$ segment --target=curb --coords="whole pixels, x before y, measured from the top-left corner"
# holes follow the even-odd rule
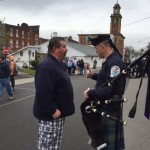
[[[27,83],[34,82],[34,77],[29,78],[19,79],[15,80],[15,85],[17,85]]]

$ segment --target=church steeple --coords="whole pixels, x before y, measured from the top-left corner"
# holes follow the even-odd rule
[[[110,18],[111,16],[110,30],[110,34],[117,34],[121,32],[121,21],[122,15],[121,17],[120,10],[121,8],[119,4],[118,5],[118,0],[117,3],[114,5],[113,10],[113,14],[111,14]]]
[[[120,53],[123,55],[124,41],[125,37],[121,34],[121,21],[122,17],[120,13],[120,8],[121,10],[120,4],[119,6],[118,0],[117,1],[117,3],[114,5],[113,10],[113,14],[111,14],[110,30],[110,35],[111,33],[114,37],[114,42]]]

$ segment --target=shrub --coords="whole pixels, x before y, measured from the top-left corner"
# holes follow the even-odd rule
[[[30,66],[31,65],[33,69],[36,69],[40,61],[38,60],[31,60],[30,62]]]

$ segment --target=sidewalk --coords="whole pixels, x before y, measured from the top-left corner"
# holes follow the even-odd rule
[[[34,76],[32,75],[24,74],[26,73],[19,72],[17,77],[16,75],[15,78],[15,85],[24,84],[25,83],[34,82]]]
[[[19,72],[18,76],[15,76],[15,85],[17,85],[27,83],[34,82],[34,76],[30,75],[20,72]],[[100,68],[96,68],[98,69],[90,69],[94,72],[96,72],[100,70]]]
[[[17,85],[27,83],[34,82],[34,77],[29,78],[19,79],[15,80],[15,85]]]

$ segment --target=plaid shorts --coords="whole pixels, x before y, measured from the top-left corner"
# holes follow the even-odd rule
[[[60,150],[61,142],[62,140],[62,136],[64,124],[65,118],[61,118],[59,119],[48,121],[44,121],[40,120],[38,124],[39,124],[38,141],[37,145],[38,149],[43,150]]]

